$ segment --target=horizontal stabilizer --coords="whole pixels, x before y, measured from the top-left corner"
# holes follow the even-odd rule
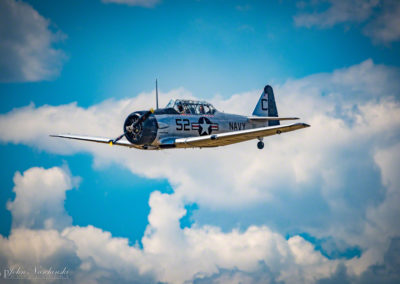
[[[297,120],[300,118],[296,117],[276,117],[258,116],[249,116],[248,118],[249,120],[258,121],[266,121],[283,120]]]

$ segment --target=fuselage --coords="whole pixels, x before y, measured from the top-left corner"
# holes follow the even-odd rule
[[[162,145],[168,145],[168,139],[194,137],[249,129],[266,126],[266,122],[251,121],[247,116],[226,113],[215,110],[212,114],[205,114],[179,113],[172,108],[156,109],[143,124],[143,133],[141,141],[130,141],[134,147],[142,149],[154,150],[161,149]],[[140,115],[146,111],[139,111],[130,115]],[[125,128],[128,123],[125,123]]]

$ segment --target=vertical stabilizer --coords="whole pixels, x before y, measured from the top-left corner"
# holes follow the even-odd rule
[[[253,112],[253,116],[257,116],[278,117],[278,113],[274,96],[273,90],[271,86],[267,85],[268,86],[265,86],[264,90]],[[280,125],[280,122],[277,120],[269,121],[268,122],[268,126]]]

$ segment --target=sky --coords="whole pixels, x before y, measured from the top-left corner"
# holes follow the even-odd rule
[[[0,152],[2,163],[0,174],[0,274],[6,282],[4,275],[14,267],[33,272],[35,267],[68,271],[65,283],[262,283],[400,283],[400,277],[400,125],[400,2],[391,0],[323,1],[148,0],[30,1],[2,0],[0,5]],[[120,135],[124,119],[132,112],[155,107],[155,78],[159,83],[160,105],[164,105],[172,98],[195,98],[210,101],[219,111],[250,115],[265,85],[273,86],[279,115],[300,117],[311,128],[265,139],[265,149],[258,151],[255,140],[213,149],[177,149],[161,151],[143,151],[49,138],[48,134],[69,133],[114,137]]]

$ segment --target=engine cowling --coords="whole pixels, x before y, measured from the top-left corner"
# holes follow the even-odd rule
[[[139,111],[131,114],[127,117],[124,123],[124,129],[126,139],[133,144],[138,145],[149,145],[156,139],[157,133],[158,128],[156,119],[154,115],[150,115],[146,120],[136,123],[139,118],[146,111]]]

